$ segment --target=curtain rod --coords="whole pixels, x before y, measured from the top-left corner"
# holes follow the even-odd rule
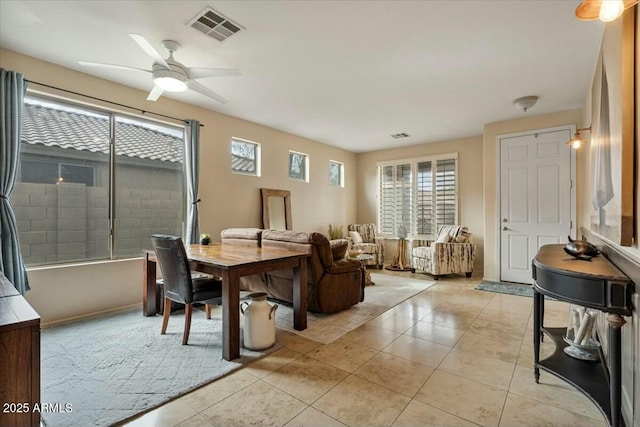
[[[69,90],[38,82],[26,79],[25,80],[26,82],[38,85],[72,94],[84,97],[103,102],[134,110],[139,111],[143,114],[149,114],[174,120],[183,122],[187,123],[187,119],[181,119],[174,117],[150,111],[143,110],[139,108],[130,106],[100,98]],[[204,127],[204,125],[200,123],[200,127]]]

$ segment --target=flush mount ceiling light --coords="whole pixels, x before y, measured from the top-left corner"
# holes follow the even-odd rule
[[[513,105],[517,108],[521,109],[525,112],[529,109],[534,106],[539,98],[538,96],[526,96],[524,97],[518,98],[513,101]]]
[[[599,19],[604,22],[610,22],[615,20],[620,17],[625,10],[639,3],[639,0],[583,0],[581,4],[576,9],[575,14],[578,19],[585,20],[594,20]]]
[[[590,127],[577,129],[576,132],[572,138],[568,141],[565,143],[575,149],[579,148],[584,144],[588,143],[589,141],[581,135],[580,131],[591,131],[591,125]]]

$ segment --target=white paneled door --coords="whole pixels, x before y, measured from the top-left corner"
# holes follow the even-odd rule
[[[568,234],[572,234],[572,175],[571,148],[565,144],[571,136],[571,129],[548,131],[500,138],[500,203],[501,281],[533,284],[531,262],[541,245],[566,242]]]

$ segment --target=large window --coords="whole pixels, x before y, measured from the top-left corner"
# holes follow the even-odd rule
[[[149,236],[153,233],[182,235],[185,199],[183,179],[183,161],[184,151],[183,128],[171,126],[52,100],[27,96],[24,103],[20,163],[17,182],[11,200],[15,210],[22,253],[26,264],[33,265],[140,256],[143,248],[150,248]]]
[[[399,226],[403,225],[412,237],[434,238],[439,225],[457,224],[457,153],[446,155],[399,161],[383,162],[378,163],[379,190],[378,199],[378,226],[380,235],[395,236]]]

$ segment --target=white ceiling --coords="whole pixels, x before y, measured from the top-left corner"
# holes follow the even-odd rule
[[[176,40],[183,46],[175,58],[187,66],[237,68],[243,73],[241,77],[216,77],[200,81],[231,101],[223,105],[191,91],[168,95],[173,98],[356,152],[480,135],[486,123],[582,107],[593,71],[603,29],[600,22],[582,22],[573,17],[578,0],[532,1],[316,1],[16,1],[0,0],[0,46],[149,92],[154,85],[148,75],[131,71],[80,67],[78,60],[128,65],[148,69],[152,62],[127,34],[142,33],[159,52],[165,53],[160,43],[164,39]],[[185,25],[207,5],[247,28],[221,44]],[[513,99],[527,95],[539,95],[538,104],[526,113],[512,106]],[[411,136],[397,141],[389,135],[404,132]]]

